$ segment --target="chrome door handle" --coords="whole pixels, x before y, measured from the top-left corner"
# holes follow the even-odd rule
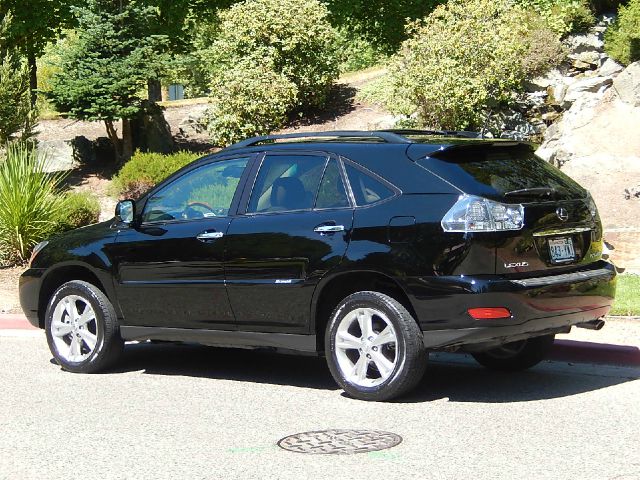
[[[331,233],[340,232],[345,230],[345,227],[342,225],[322,225],[315,228],[314,227],[314,232],[321,233]]]
[[[198,234],[196,238],[201,241],[207,241],[221,238],[225,235],[224,234],[223,232],[203,232],[199,234]]]

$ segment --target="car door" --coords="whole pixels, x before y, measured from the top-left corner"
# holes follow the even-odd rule
[[[340,160],[324,153],[267,153],[262,161],[250,192],[245,191],[244,214],[233,217],[226,238],[226,257],[225,265],[228,295],[240,330],[271,332],[306,333],[309,327],[310,305],[314,287],[322,276],[340,263],[348,245],[353,221],[353,210],[345,186],[343,168]]]
[[[224,283],[224,260],[225,235],[240,198],[241,190],[251,158],[246,156],[215,161],[188,170],[149,195],[134,225],[120,231],[112,248],[112,254],[116,276],[117,297],[124,316],[124,325],[188,328],[221,329],[232,330],[235,324]]]

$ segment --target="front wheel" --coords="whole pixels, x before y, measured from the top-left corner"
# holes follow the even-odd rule
[[[382,401],[392,399],[409,391],[420,381],[425,371],[427,358],[423,342],[422,334],[416,322],[404,306],[394,299],[381,293],[362,290],[345,298],[334,311],[330,319],[325,338],[325,349],[329,368],[336,382],[352,397],[364,400]]]
[[[472,355],[478,363],[490,369],[502,371],[521,371],[532,367],[543,361],[553,346],[555,335],[551,334],[527,339],[515,342],[508,343],[484,352],[473,353]]]
[[[116,362],[123,350],[124,343],[119,333],[115,310],[106,295],[95,286],[85,281],[70,281],[58,288],[51,298],[46,312],[45,327],[48,344],[56,362],[65,370],[78,373],[93,373],[104,369]]]

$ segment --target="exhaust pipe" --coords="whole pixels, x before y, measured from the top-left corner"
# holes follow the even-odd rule
[[[599,330],[603,328],[605,324],[605,321],[600,319],[590,321],[577,324],[576,323],[576,327],[588,329],[593,330]]]

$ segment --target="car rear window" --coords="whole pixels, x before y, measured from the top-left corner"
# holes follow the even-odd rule
[[[545,188],[550,198],[584,198],[585,190],[560,170],[536,156],[531,147],[523,144],[509,145],[486,144],[486,145],[466,145],[462,147],[453,147],[421,159],[416,162],[469,194],[502,199],[507,197],[516,201],[538,197],[545,197]]]

